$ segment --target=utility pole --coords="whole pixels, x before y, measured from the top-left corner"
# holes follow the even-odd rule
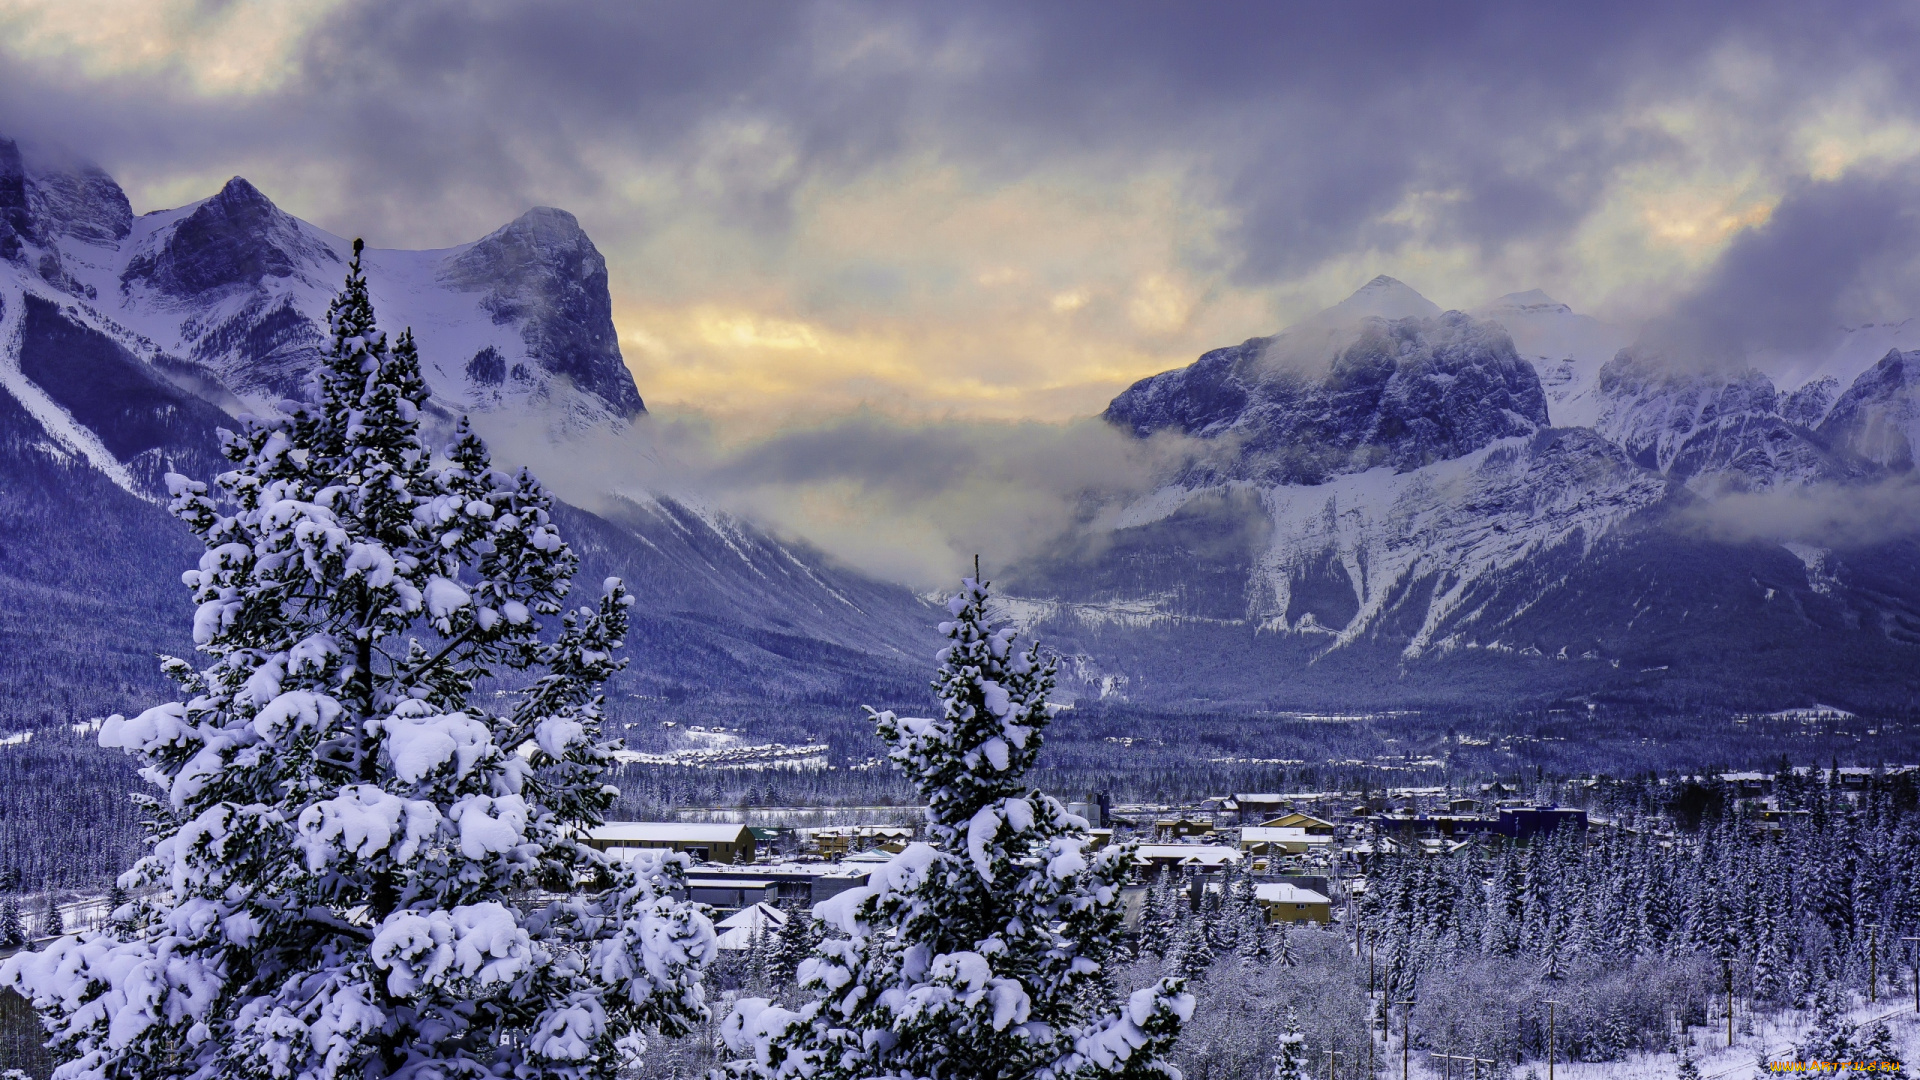
[[[1554,1025],[1555,1007],[1560,1003],[1552,999],[1548,999],[1544,1002],[1548,1008],[1548,1033],[1547,1042],[1548,1064],[1548,1080],[1554,1080],[1555,1046],[1555,1029]]]
[[[1914,970],[1914,980],[1915,1010],[1916,1014],[1920,1014],[1920,951],[1916,951],[1911,947],[1916,943],[1920,943],[1920,937],[1903,937],[1898,940],[1909,944],[1909,951],[1913,958]]]
[[[1411,1009],[1415,1003],[1411,998],[1399,1003],[1403,1008],[1403,1080],[1410,1080],[1410,1067],[1409,1054]]]
[[[1727,1046],[1732,1048],[1734,1037],[1734,987],[1731,966],[1731,957],[1727,955],[1722,956],[1725,975],[1728,1001],[1727,1008]]]
[[[1443,1060],[1443,1068],[1445,1075],[1450,1077],[1451,1061],[1458,1060],[1468,1063],[1471,1071],[1471,1080],[1480,1080],[1482,1065],[1490,1068],[1498,1063],[1492,1059],[1484,1059],[1472,1054],[1466,1055],[1454,1055],[1449,1052],[1431,1051],[1429,1057]]]
[[[1332,1048],[1333,1044],[1330,1043],[1330,1047],[1328,1053],[1329,1065],[1328,1080],[1335,1080],[1335,1059],[1339,1056],[1336,1051]]]
[[[1869,1001],[1870,1005],[1877,1003],[1877,974],[1878,924],[1870,925],[1869,976]]]

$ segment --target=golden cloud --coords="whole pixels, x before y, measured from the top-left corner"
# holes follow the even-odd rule
[[[291,72],[290,60],[307,32],[339,6],[339,0],[243,0],[213,5],[192,0],[0,0],[0,47],[20,58],[75,64],[88,77],[105,78],[130,74],[164,74],[178,77],[193,90],[207,96],[257,93],[279,87]]]

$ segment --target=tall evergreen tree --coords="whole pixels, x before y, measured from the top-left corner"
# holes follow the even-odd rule
[[[1851,1029],[1845,1018],[1844,991],[1834,983],[1827,983],[1817,993],[1813,1023],[1795,1050],[1797,1060],[1804,1062],[1844,1062],[1852,1059],[1854,1050]]]
[[[0,948],[16,948],[26,943],[26,936],[21,920],[17,901],[10,896],[0,900]]]
[[[1690,1041],[1683,1039],[1677,1067],[1676,1080],[1701,1080],[1701,1073],[1691,1053]]]
[[[807,905],[795,902],[787,910],[787,920],[780,928],[768,961],[769,977],[774,986],[783,988],[790,985],[796,976],[799,965],[812,951],[815,944],[815,922]]]
[[[1241,926],[1238,933],[1236,950],[1239,961],[1243,967],[1262,967],[1272,958],[1271,932],[1263,912],[1256,906],[1240,916]]]
[[[815,912],[843,937],[827,938],[801,967],[801,982],[822,995],[796,1013],[757,999],[742,999],[722,1029],[729,1047],[747,1056],[727,1067],[737,1077],[778,1077],[1107,1078],[1164,1077],[1165,1057],[1194,1003],[1176,978],[1137,992],[1117,1011],[1100,1011],[1088,990],[1121,931],[1121,887],[1133,858],[1129,845],[1089,853],[1084,823],[1024,783],[1052,714],[1053,667],[1034,646],[1018,650],[1014,631],[989,625],[987,587],[975,577],[951,600],[935,684],[941,714],[927,720],[870,712],[894,764],[912,780],[927,804],[927,841],[911,845],[873,873],[868,885],[816,904]]]
[[[1196,983],[1210,972],[1215,961],[1214,949],[1209,937],[1204,919],[1196,915],[1188,918],[1182,925],[1178,939],[1169,952],[1166,961],[1167,968],[1188,983]]]
[[[1269,1080],[1312,1080],[1308,1072],[1305,1039],[1300,1027],[1296,1010],[1290,1006],[1287,1011],[1284,1027],[1277,1039]]]
[[[198,604],[192,630],[207,667],[167,660],[182,700],[103,724],[100,743],[134,753],[163,795],[150,801],[152,852],[121,880],[126,887],[157,887],[136,925],[60,941],[7,962],[0,977],[41,1010],[68,1077],[565,1078],[606,1077],[643,1028],[679,1033],[704,1014],[700,975],[714,948],[707,919],[668,894],[678,877],[677,857],[614,862],[578,841],[616,794],[604,781],[613,746],[600,740],[600,685],[616,670],[631,597],[612,579],[596,604],[564,609],[575,558],[553,528],[548,497],[530,474],[503,475],[465,424],[439,462],[420,430],[427,395],[410,333],[391,345],[377,329],[356,242],[344,289],[328,312],[332,339],[311,400],[226,438],[220,500],[201,483],[170,475],[174,509],[208,548],[186,579]],[[476,696],[483,679],[517,694]]]
[[[1294,967],[1299,962],[1291,938],[1291,925],[1283,921],[1275,925],[1275,934],[1270,948],[1273,961],[1277,965],[1283,967]]]
[[[1903,1061],[1887,1024],[1883,1020],[1874,1024],[1867,1030],[1857,1056],[1860,1060],[1870,1063],[1868,1067],[1875,1070],[1875,1075],[1890,1080],[1906,1080],[1907,1074]]]

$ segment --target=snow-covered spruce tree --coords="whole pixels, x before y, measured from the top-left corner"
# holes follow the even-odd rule
[[[1284,1028],[1278,1037],[1270,1074],[1271,1080],[1310,1080],[1307,1067],[1305,1041],[1295,1008],[1288,1006]]]
[[[1796,1060],[1803,1062],[1844,1062],[1852,1059],[1854,1052],[1851,1026],[1846,1019],[1845,991],[1837,983],[1829,982],[1818,991],[1815,1003],[1813,1022],[1795,1049]]]
[[[1857,1053],[1857,1060],[1869,1063],[1865,1068],[1873,1070],[1876,1076],[1892,1080],[1906,1080],[1907,1073],[1888,1025],[1880,1020],[1867,1029],[1863,1043]]]
[[[1676,1080],[1701,1080],[1701,1073],[1691,1053],[1690,1039],[1684,1037],[1680,1050],[1676,1074]]]
[[[1187,983],[1197,983],[1211,972],[1216,956],[1203,919],[1197,915],[1189,918],[1182,925],[1179,938],[1170,950],[1166,959],[1166,969],[1175,973]]]
[[[530,474],[502,475],[464,423],[442,462],[423,441],[419,417],[426,395],[410,334],[390,346],[376,328],[356,245],[345,288],[328,313],[333,338],[311,401],[227,437],[223,503],[201,484],[170,476],[174,512],[205,540],[208,552],[184,578],[199,605],[192,628],[207,667],[167,660],[184,699],[103,724],[100,742],[138,755],[161,795],[150,800],[152,850],[121,883],[159,890],[135,903],[134,921],[11,958],[0,980],[31,998],[51,1033],[61,1078],[344,1080],[609,1077],[646,1028],[678,1035],[704,1014],[700,976],[714,949],[708,920],[667,893],[679,876],[678,856],[615,864],[577,841],[617,794],[603,782],[612,744],[600,742],[600,685],[616,670],[631,597],[612,579],[595,605],[563,609],[575,558],[552,527],[549,499]],[[477,697],[480,682],[513,693]]]
[[[810,910],[796,902],[787,908],[787,920],[780,928],[768,961],[769,979],[777,986],[787,986],[795,978],[800,964],[812,953],[815,942],[815,925]]]
[[[1194,1003],[1176,978],[1135,992],[1118,1011],[1099,1011],[1082,990],[1112,956],[1122,917],[1120,891],[1133,856],[1125,844],[1089,855],[1087,823],[1023,783],[1056,707],[1047,703],[1054,672],[1035,646],[1018,651],[1013,631],[988,626],[988,589],[975,575],[950,602],[936,682],[942,714],[926,720],[870,712],[894,762],[915,783],[928,806],[927,841],[913,844],[874,872],[868,884],[815,905],[814,914],[840,935],[823,940],[799,970],[800,983],[820,995],[796,1013],[759,999],[742,999],[722,1027],[728,1047],[746,1056],[725,1067],[738,1078],[893,1078],[1093,1080],[1179,1076],[1164,1059]]]

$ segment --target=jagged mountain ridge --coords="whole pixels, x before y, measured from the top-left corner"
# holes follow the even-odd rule
[[[1381,277],[1326,313],[1134,386],[1117,397],[1107,417],[1140,435],[1174,429],[1213,449],[1102,533],[1081,535],[1000,578],[1017,592],[1007,609],[1065,653],[1070,691],[1165,701],[1317,707],[1602,693],[1746,695],[1758,704],[1889,700],[1918,690],[1905,675],[1920,629],[1911,542],[1839,550],[1718,541],[1700,535],[1695,512],[1729,493],[1880,482],[1910,472],[1915,429],[1908,353],[1864,354],[1869,343],[1905,343],[1903,326],[1862,328],[1788,375],[1675,366],[1539,292],[1509,295],[1471,313],[1444,312],[1401,283]],[[337,282],[345,242],[284,213],[242,179],[193,206],[135,217],[110,176],[0,145],[0,388],[5,390],[0,506],[14,535],[45,538],[0,549],[0,588],[14,612],[83,611],[124,672],[146,671],[162,623],[104,613],[184,608],[170,524],[153,501],[161,471],[218,469],[211,432],[227,417],[297,391],[321,340],[317,319]],[[591,573],[623,573],[653,602],[636,631],[630,694],[776,695],[836,701],[917,682],[930,612],[903,590],[870,581],[735,519],[664,498],[563,512]],[[382,318],[420,334],[437,416],[540,405],[574,429],[630,423],[645,410],[614,339],[602,260],[569,214],[537,209],[476,243],[438,252],[370,251],[367,261]],[[34,637],[32,616],[16,621],[15,700],[32,700],[57,653]],[[109,567],[112,592],[92,590],[79,566]],[[43,542],[63,557],[27,557]]]
[[[1826,357],[1775,366],[1813,376],[1784,390],[1760,370],[1678,362],[1535,291],[1503,297],[1471,314],[1442,312],[1399,282],[1378,277],[1347,301],[1282,334],[1207,353],[1191,366],[1142,380],[1115,397],[1106,419],[1142,438],[1169,429],[1197,440],[1203,451],[1172,483],[1123,511],[1105,533],[1089,533],[1012,573],[1009,612],[1068,651],[1086,689],[1159,701],[1194,697],[1296,708],[1561,694],[1710,695],[1776,707],[1821,699],[1904,707],[1920,684],[1911,673],[1920,654],[1920,547],[1909,537],[1841,550],[1740,541],[1709,529],[1715,501],[1733,494],[1881,484],[1911,472],[1920,353],[1893,351],[1869,366],[1850,331]],[[1219,664],[1163,662],[1198,652]]]
[[[321,319],[342,275],[349,244],[283,212],[241,178],[192,206],[134,217],[116,183],[97,169],[30,153],[0,139],[0,266],[0,594],[10,655],[0,674],[9,691],[0,724],[133,706],[125,695],[162,693],[152,653],[181,651],[190,606],[177,575],[194,560],[192,538],[163,511],[161,477],[170,470],[206,478],[224,467],[215,431],[302,389],[324,339]],[[621,574],[639,595],[630,670],[621,677],[615,706],[634,697],[774,700],[872,698],[917,691],[931,641],[931,609],[906,589],[863,578],[802,545],[784,542],[741,520],[663,497],[598,514],[563,505],[560,519],[583,556],[582,581]],[[390,333],[410,324],[419,339],[436,426],[463,412],[537,409],[561,417],[556,439],[581,426],[621,426],[644,416],[643,402],[617,351],[604,262],[570,214],[538,208],[475,243],[439,252],[369,251],[365,261],[377,310]]]
[[[1504,330],[1456,312],[1429,318],[1363,316],[1357,335],[1320,366],[1316,359],[1285,355],[1286,337],[1259,339],[1208,353],[1191,367],[1139,382],[1116,398],[1104,415],[1107,420],[1143,436],[1169,429],[1204,439],[1232,438],[1238,452],[1208,458],[1202,467],[1208,477],[1316,484],[1336,475],[1383,466],[1403,471],[1475,451],[1497,439],[1529,434],[1547,425],[1546,401],[1536,373],[1518,356]]]

